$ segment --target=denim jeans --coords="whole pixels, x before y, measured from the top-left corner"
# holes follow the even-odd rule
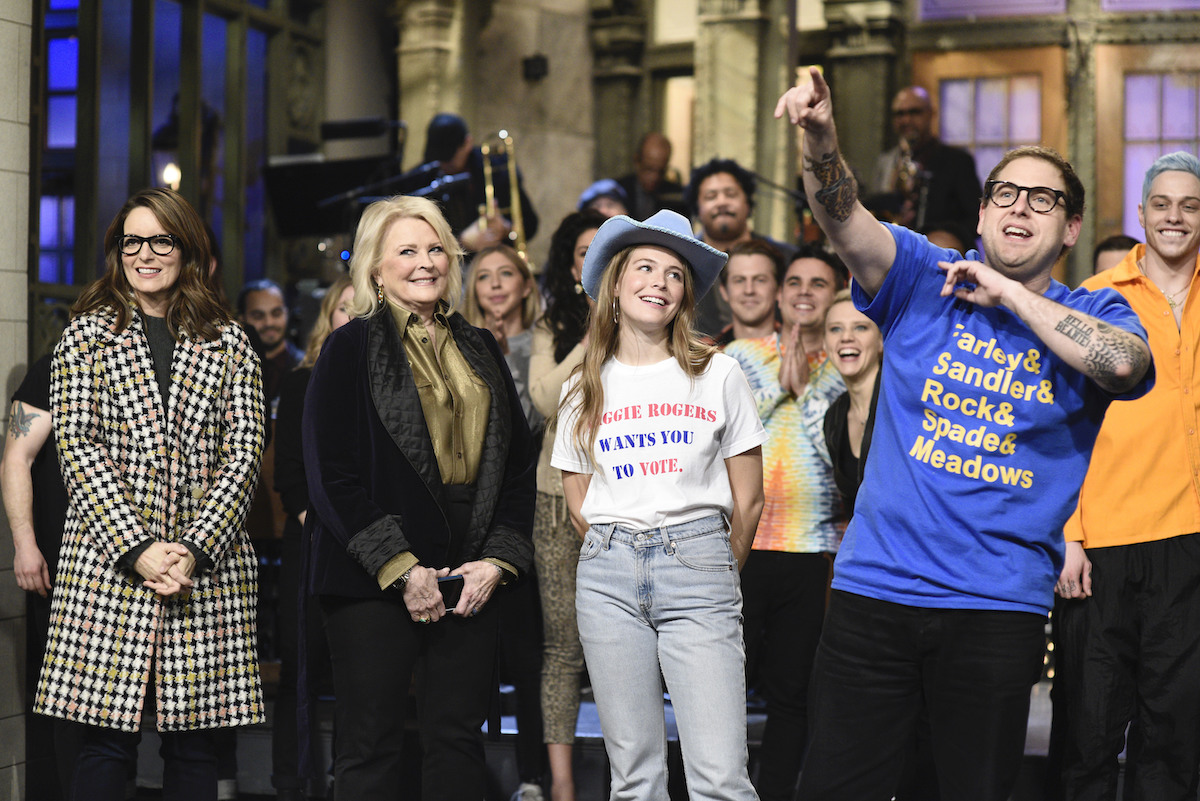
[[[799,801],[886,801],[893,797],[923,707],[928,709],[937,777],[942,801],[1007,801],[1016,780],[1023,754],[1031,688],[1041,675],[1045,617],[1027,612],[917,608],[833,590],[814,667],[811,687],[809,743],[798,792]]]
[[[744,657],[740,584],[723,517],[711,516],[688,523],[638,532],[611,523],[590,528],[581,547],[576,600],[579,628],[610,763],[612,783],[611,801],[659,801],[668,797],[666,728],[663,711],[662,680],[666,682],[676,718],[690,799],[733,801],[757,798],[747,775]]]

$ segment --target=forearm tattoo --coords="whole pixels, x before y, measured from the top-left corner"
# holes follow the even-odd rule
[[[1056,325],[1055,330],[1085,348],[1090,344],[1092,335],[1095,329],[1079,318],[1069,314]]]
[[[834,221],[843,222],[849,217],[857,198],[857,186],[853,176],[849,171],[837,150],[826,154],[818,160],[805,156],[806,168],[814,174],[821,187],[816,193],[815,198]]]
[[[1106,389],[1121,391],[1129,388],[1141,379],[1149,365],[1149,357],[1134,335],[1101,321],[1096,323],[1094,328],[1080,321],[1076,321],[1085,332],[1082,341],[1064,330],[1064,333],[1085,348],[1084,357],[1085,370],[1095,382]],[[1133,380],[1119,378],[1119,371],[1127,370]],[[1074,318],[1067,316],[1056,329],[1062,331],[1064,325]]]
[[[16,439],[29,434],[31,429],[32,422],[41,415],[36,412],[27,412],[22,402],[15,401],[13,407],[13,412],[10,422],[9,434],[11,438]]]

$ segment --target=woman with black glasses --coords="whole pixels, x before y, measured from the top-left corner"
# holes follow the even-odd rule
[[[212,249],[200,217],[180,195],[167,189],[147,189],[130,198],[115,218],[105,237],[107,271],[79,299],[52,361],[51,412],[69,503],[51,614],[51,628],[35,704],[38,713],[83,724],[83,747],[75,763],[73,799],[122,801],[143,726],[158,728],[162,742],[164,799],[215,799],[218,791],[214,729],[262,722],[263,704],[256,652],[257,569],[255,556],[243,523],[258,472],[263,438],[263,411],[259,364],[241,328],[233,323],[207,284]]]

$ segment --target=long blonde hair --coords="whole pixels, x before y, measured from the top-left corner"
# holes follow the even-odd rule
[[[573,369],[572,377],[579,376],[562,401],[560,412],[577,402],[577,414],[572,434],[576,447],[591,460],[596,436],[604,408],[604,393],[601,377],[602,366],[617,352],[620,325],[616,286],[631,261],[632,251],[641,245],[634,244],[620,251],[611,259],[602,277],[596,304],[590,316],[588,335],[589,343],[582,362]],[[695,312],[694,278],[689,263],[676,253],[684,265],[684,294],[678,312],[668,325],[667,350],[692,380],[704,373],[717,349],[705,343],[694,330]]]
[[[462,294],[462,264],[463,250],[451,227],[435,203],[425,198],[412,196],[396,196],[369,204],[357,226],[350,264],[350,277],[355,289],[354,299],[349,309],[352,317],[371,317],[387,305],[378,302],[374,275],[382,260],[385,240],[393,224],[400,219],[411,218],[422,220],[432,227],[450,260],[447,277],[447,286],[442,298],[453,311]]]
[[[309,337],[304,359],[299,363],[295,369],[313,368],[324,343],[333,330],[332,316],[337,309],[340,297],[346,288],[352,286],[350,275],[342,275],[333,282],[327,289],[321,304],[318,317],[315,321]],[[354,306],[352,297],[350,305]]]
[[[478,267],[484,258],[494,253],[500,253],[520,273],[530,290],[522,302],[521,317],[523,330],[530,328],[540,315],[541,309],[540,293],[528,264],[515,249],[507,245],[500,244],[485,248],[477,252],[473,257],[465,279],[465,296],[461,313],[473,326],[484,327],[487,321],[479,303],[476,282]]]

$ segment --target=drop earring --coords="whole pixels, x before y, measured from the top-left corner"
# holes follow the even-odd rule
[[[381,284],[377,284],[377,299],[379,304],[383,304],[385,299],[383,289]]]

